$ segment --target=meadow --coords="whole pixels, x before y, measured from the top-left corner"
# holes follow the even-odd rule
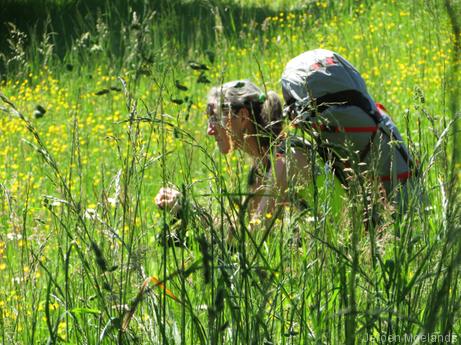
[[[457,0],[291,1],[162,1],[104,2],[100,7],[85,1],[74,7],[72,1],[44,1],[39,5],[26,1],[5,1],[12,13],[23,5],[35,8],[42,17],[29,26],[13,17],[3,24],[5,43],[0,50],[0,339],[3,344],[332,344],[458,343],[461,336],[461,233],[459,132],[460,97],[460,37],[457,13],[461,13],[461,4]],[[288,205],[278,214],[267,213],[261,221],[249,224],[244,197],[248,194],[246,182],[251,163],[242,152],[220,155],[213,138],[207,136],[206,94],[211,86],[230,80],[247,78],[281,95],[280,77],[286,63],[301,52],[318,47],[338,51],[358,68],[375,100],[384,104],[400,129],[419,167],[407,213],[401,218],[393,218],[390,210],[371,197],[383,218],[379,225],[365,230],[363,208],[367,186],[358,184],[347,194],[338,190],[319,159],[306,194],[307,210]],[[176,186],[183,194],[181,220],[155,207],[154,197],[161,186]],[[225,239],[232,228],[238,239],[231,244]],[[333,200],[338,193],[344,200],[339,207]],[[173,245],[175,235],[181,239],[179,245]]]

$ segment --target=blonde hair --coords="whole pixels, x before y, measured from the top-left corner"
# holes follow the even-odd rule
[[[238,110],[243,107],[247,108],[252,116],[256,131],[255,134],[259,136],[260,145],[267,146],[279,136],[283,128],[282,109],[281,101],[278,95],[273,91],[268,91],[267,95],[253,83],[248,80],[235,80],[211,89],[208,94],[208,107],[215,108],[217,112],[221,112],[223,108],[229,108],[234,110]]]

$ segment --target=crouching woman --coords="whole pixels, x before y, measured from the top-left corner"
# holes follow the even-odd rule
[[[213,87],[208,94],[207,110],[208,120],[207,134],[213,137],[221,153],[227,154],[233,150],[241,150],[251,157],[253,164],[248,178],[249,190],[248,208],[253,220],[262,219],[268,213],[275,213],[279,206],[289,201],[290,189],[302,180],[306,182],[311,170],[309,145],[302,139],[288,136],[283,132],[282,105],[279,96],[271,90],[266,94],[249,80],[238,80],[229,82],[217,87]],[[162,188],[156,196],[157,207],[177,210],[178,200],[182,195],[174,188]]]

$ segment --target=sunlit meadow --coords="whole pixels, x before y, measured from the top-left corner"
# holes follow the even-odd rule
[[[442,1],[326,1],[295,6],[288,1],[219,6],[206,2],[197,5],[195,22],[211,23],[189,36],[182,33],[181,12],[131,11],[120,19],[119,56],[114,56],[111,26],[116,10],[91,14],[65,54],[60,54],[50,26],[40,35],[10,26],[9,46],[1,56],[4,74],[1,82],[0,127],[0,338],[3,344],[87,344],[110,343],[171,344],[336,344],[424,342],[423,336],[435,336],[437,341],[461,342],[459,265],[461,260],[459,190],[460,166],[455,153],[455,112],[459,112],[459,56],[449,14]],[[335,50],[354,64],[361,72],[373,97],[386,106],[421,166],[407,217],[396,221],[384,206],[382,223],[375,229],[364,230],[360,195],[349,195],[338,209],[332,209],[332,185],[308,181],[308,212],[288,205],[280,217],[268,212],[250,234],[242,196],[247,193],[246,178],[251,162],[241,152],[220,156],[213,139],[206,136],[206,93],[211,86],[229,80],[247,78],[282,95],[279,80],[286,62],[301,52],[318,47]],[[155,207],[154,198],[161,185],[182,190],[184,215],[179,222]],[[225,241],[230,227],[239,234],[238,244]],[[185,244],[173,247],[172,236],[177,234]],[[191,61],[207,66],[195,68]]]

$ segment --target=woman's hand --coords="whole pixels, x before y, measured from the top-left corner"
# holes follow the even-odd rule
[[[180,201],[182,196],[181,192],[174,188],[168,187],[162,187],[157,194],[155,198],[155,202],[157,206],[161,209],[165,209],[170,211],[176,215],[180,212],[181,207],[181,203]]]

